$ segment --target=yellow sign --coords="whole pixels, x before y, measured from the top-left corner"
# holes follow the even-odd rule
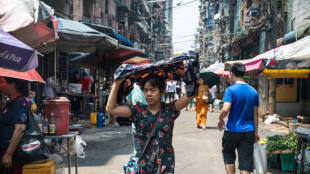
[[[265,68],[263,72],[263,76],[267,78],[308,78],[310,71],[309,69],[267,69]]]

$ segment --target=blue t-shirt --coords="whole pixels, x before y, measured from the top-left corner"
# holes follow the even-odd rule
[[[14,132],[14,124],[26,124],[27,118],[27,101],[21,96],[20,96],[8,102],[7,103],[5,107],[2,111],[0,115],[0,149],[7,149],[9,145],[12,138],[12,136]]]
[[[226,129],[229,131],[234,132],[246,132],[253,131],[255,130],[254,123],[254,108],[255,106],[259,106],[259,97],[257,92],[254,88],[247,84],[237,83],[233,85],[232,85],[225,89],[224,102],[228,102],[231,103],[231,107],[230,112],[228,116],[228,120],[226,125]]]

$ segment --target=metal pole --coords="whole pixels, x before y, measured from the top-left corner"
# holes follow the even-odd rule
[[[278,29],[277,22],[277,15],[278,11],[276,6],[272,3],[269,3],[272,10],[271,9],[272,15],[272,23],[271,40],[271,44],[272,48],[276,48],[276,42],[278,33],[277,30]],[[269,86],[269,113],[272,114],[276,113],[276,90],[275,79],[270,79],[269,82],[270,83]]]
[[[56,86],[57,78],[57,69],[56,65],[58,64],[56,64],[57,58],[57,52],[56,45],[56,41],[53,43],[55,43],[54,46],[54,82]],[[54,96],[56,96],[56,90],[54,90]]]
[[[153,24],[152,19],[153,13],[152,15],[153,11],[153,3],[151,3],[151,11],[150,9],[151,13],[151,17],[150,21],[151,29],[151,39],[150,43],[151,41],[150,46],[150,59],[152,63],[153,53],[153,47],[152,49],[153,45],[152,43],[153,39]]]

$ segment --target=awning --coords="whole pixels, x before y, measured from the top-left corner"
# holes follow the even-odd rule
[[[230,68],[233,64],[238,62],[244,64],[246,69],[246,75],[249,76],[253,77],[256,76],[263,71],[264,67],[262,63],[262,58],[257,56],[251,59],[240,60],[230,61],[225,62],[225,70],[229,70]]]
[[[133,43],[121,35],[119,34],[114,30],[110,27],[109,27],[102,25],[99,24],[87,23],[84,22],[82,23],[98,31],[110,36],[111,37],[115,39],[119,40],[122,45],[129,46],[133,47],[134,45]]]
[[[255,77],[256,76],[263,71],[265,67],[263,61],[263,60],[268,58],[271,56],[277,55],[280,49],[286,49],[287,47],[287,45],[285,45],[274,49],[272,49],[253,58],[249,59],[242,60],[228,61],[225,62],[225,70],[229,70],[232,64],[235,63],[239,62],[245,65],[246,69],[246,75],[251,77]]]
[[[123,45],[134,47],[134,44],[130,41],[116,32],[117,31],[113,31],[115,37],[121,41],[119,42]]]
[[[268,59],[266,57],[263,62],[267,69],[310,69],[310,36],[308,36],[291,44],[289,44],[279,48],[278,49],[277,53],[273,55],[270,55]]]
[[[2,0],[0,8],[0,28],[9,33],[26,44],[32,47],[39,44],[43,43],[52,42],[57,38],[57,33],[55,36],[55,27],[57,30],[57,27],[53,26],[52,16],[54,12],[52,8],[48,6],[41,1],[37,0],[24,0],[22,1],[18,0],[14,0],[6,1]]]
[[[119,45],[119,49],[112,50],[108,52],[100,53],[102,54],[96,53],[91,53],[76,57],[70,60],[69,63],[73,65],[83,67],[95,69],[102,68],[105,64],[112,65],[117,65],[121,63],[121,62],[136,56],[142,56],[145,52],[142,50],[129,47],[123,45]]]
[[[310,71],[309,69],[271,69],[264,69],[263,74],[264,77],[269,78],[308,78]]]
[[[57,19],[59,20],[58,31],[59,38],[56,42],[56,49],[60,51],[65,53],[78,52],[95,52],[97,49],[102,50],[111,50],[117,48],[118,44],[118,41],[105,34],[91,28],[79,22],[60,18]],[[54,52],[54,46],[55,42],[34,47],[40,52],[43,53],[47,53]]]
[[[227,70],[232,64],[236,62],[240,62],[244,64],[246,68],[246,74],[250,74],[249,76],[256,75],[254,74],[248,73],[252,71],[259,70],[258,72],[264,69],[264,76],[270,78],[304,78],[308,77],[310,66],[310,36],[308,36],[291,44],[285,45],[268,51],[251,59],[246,60],[234,61],[229,61],[224,63]]]

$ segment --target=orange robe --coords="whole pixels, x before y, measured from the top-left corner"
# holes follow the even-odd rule
[[[199,87],[198,94],[196,98],[196,116],[197,126],[201,126],[206,124],[207,116],[208,104],[204,103],[202,99],[203,93],[204,92],[210,93],[210,91],[208,85],[200,85]]]

